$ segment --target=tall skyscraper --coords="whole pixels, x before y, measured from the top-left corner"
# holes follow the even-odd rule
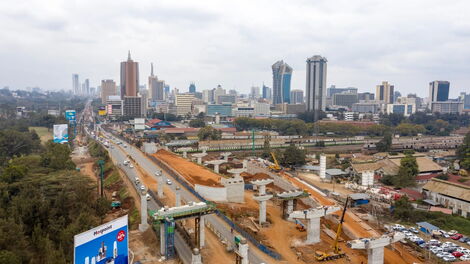
[[[129,52],[127,61],[121,62],[120,87],[121,85],[121,98],[124,98],[124,96],[137,96],[138,92],[139,84],[139,71],[138,62],[134,62],[131,58],[130,50]]]
[[[306,80],[306,95],[307,111],[325,111],[326,105],[326,89],[327,67],[327,59],[319,55],[315,55],[307,59]]]
[[[164,91],[165,83],[163,80],[159,80],[157,76],[155,74],[154,76],[154,71],[153,62],[151,65],[151,74],[149,77],[148,81],[149,93],[148,98],[152,101],[159,101],[164,100]]]
[[[269,99],[271,99],[272,95],[272,90],[271,88],[263,84],[262,93],[262,98]]]
[[[450,84],[448,81],[436,81],[438,80],[429,83],[429,98],[430,102],[434,102],[447,101],[449,96],[449,92]]]
[[[280,60],[272,65],[273,79],[273,104],[289,103],[290,101],[291,79],[293,70],[288,64]]]
[[[73,74],[72,77],[73,88],[73,92],[75,95],[79,95],[80,94],[80,90],[79,75],[77,74]]]
[[[102,104],[106,104],[109,98],[109,96],[113,96],[117,95],[116,83],[112,80],[102,80],[101,83],[101,98]]]
[[[383,81],[382,84],[376,86],[376,100],[380,101],[386,104],[393,104],[394,102],[394,85],[389,84],[387,81]]]
[[[304,102],[304,94],[303,90],[292,90],[290,96],[290,103],[293,104],[303,104]]]
[[[189,93],[194,93],[192,94],[196,93],[196,87],[194,82],[193,82],[191,83],[190,84],[189,89]]]
[[[251,87],[250,98],[253,99],[258,99],[260,96],[260,88],[256,86],[252,86],[254,87]]]
[[[85,79],[84,83],[82,84],[84,85],[83,88],[83,94],[88,96],[89,94],[90,96],[90,84],[89,79]]]

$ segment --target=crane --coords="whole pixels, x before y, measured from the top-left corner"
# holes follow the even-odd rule
[[[269,165],[269,168],[275,171],[280,171],[281,169],[281,167],[278,162],[274,153],[275,152],[272,152],[270,153],[273,159],[274,163],[275,164]]]
[[[339,240],[342,230],[342,225],[344,221],[344,218],[349,200],[349,196],[348,196],[344,205],[343,211],[338,226],[335,239],[332,246],[334,252],[330,252],[316,251],[316,260],[319,261],[324,261],[342,258],[346,256],[346,255],[341,249],[339,246]]]

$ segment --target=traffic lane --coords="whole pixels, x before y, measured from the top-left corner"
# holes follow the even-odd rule
[[[128,144],[123,142],[127,146],[124,150],[136,160],[142,168],[148,172],[151,176],[156,178],[155,174],[148,171],[153,172],[158,170],[162,170],[163,175],[167,178],[172,179],[174,183],[172,188],[173,192],[175,187],[179,186],[181,190],[181,197],[187,201],[199,201],[196,197],[187,190],[180,185],[173,177],[167,174],[159,167],[153,162],[146,157],[138,150],[137,150],[132,146]],[[206,219],[214,228],[220,232],[227,242],[234,246],[234,233],[232,233],[231,229],[223,220],[218,217],[214,215],[207,215]],[[249,259],[251,263],[265,263],[267,262],[252,250],[249,251]],[[254,246],[250,243],[253,248]]]

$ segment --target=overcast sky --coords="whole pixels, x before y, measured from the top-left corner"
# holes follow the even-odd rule
[[[428,97],[428,82],[434,80],[447,80],[451,82],[451,96],[456,97],[460,91],[470,92],[470,1],[396,0],[391,1],[349,0],[292,0],[288,1],[262,0],[235,1],[177,0],[170,1],[70,0],[1,0],[0,5],[0,87],[8,86],[14,89],[35,86],[47,89],[72,89],[72,73],[80,73],[80,79],[89,78],[93,87],[97,86],[101,79],[113,78],[119,82],[119,62],[127,58],[127,51],[131,50],[133,59],[139,62],[141,84],[145,84],[150,71],[150,62],[154,62],[157,75],[173,87],[186,91],[191,81],[195,82],[198,90],[208,89],[220,84],[225,88],[248,93],[250,86],[272,85],[271,64],[282,59],[293,67],[292,89],[305,89],[305,59],[317,53],[328,58],[328,71],[327,84],[339,87],[352,86],[362,91],[375,91],[375,85],[386,79],[404,94],[412,92]]]

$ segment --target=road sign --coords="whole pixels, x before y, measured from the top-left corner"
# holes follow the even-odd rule
[[[77,235],[74,238],[74,264],[100,264],[105,263],[124,264],[128,264],[128,243],[129,239],[128,226],[128,214],[112,221]]]

